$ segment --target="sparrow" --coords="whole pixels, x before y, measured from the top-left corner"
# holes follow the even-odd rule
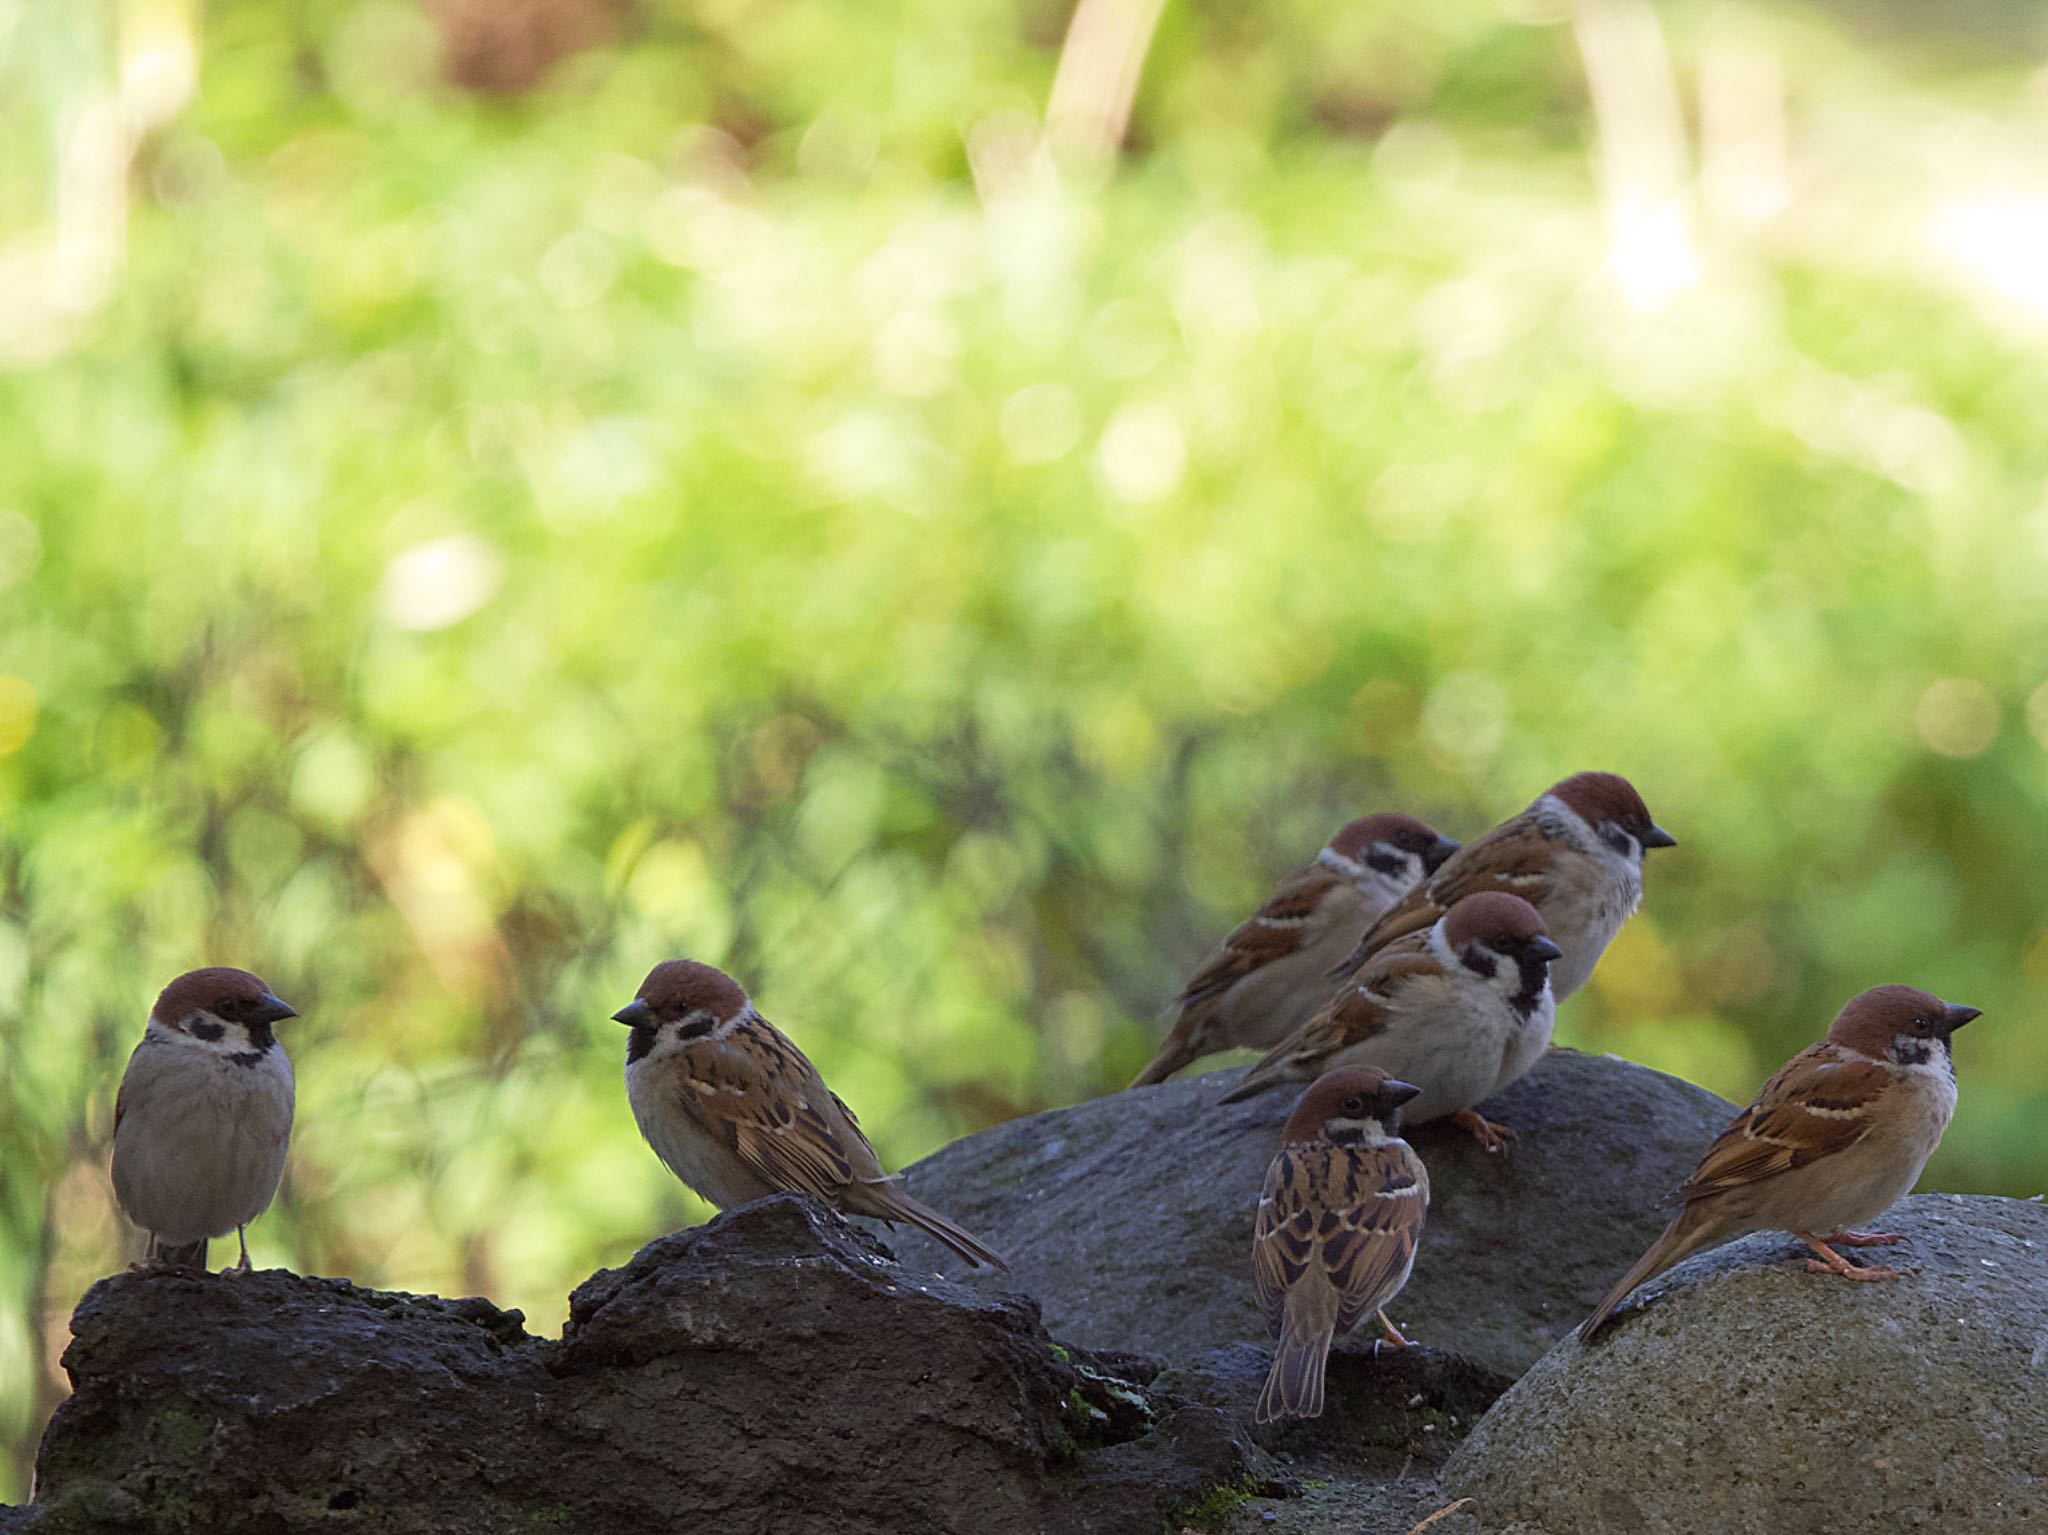
[[[280,1182],[293,1120],[295,1087],[290,1060],[272,1032],[275,1024],[298,1016],[260,978],[237,968],[205,968],[182,975],[161,991],[124,1073],[116,1101],[111,1175],[118,1203],[131,1220],[148,1233],[145,1264],[204,1268],[209,1239],[235,1232],[241,1247],[236,1272],[250,1270],[244,1228],[268,1207]]]
[[[1556,1018],[1550,972],[1561,951],[1534,907],[1518,896],[1490,891],[1461,898],[1428,929],[1399,937],[1377,951],[1325,1007],[1274,1049],[1219,1101],[1236,1103],[1286,1081],[1308,1081],[1335,1067],[1370,1065],[1419,1085],[1406,1119],[1417,1125],[1450,1114],[1490,1151],[1499,1151],[1514,1132],[1475,1113],[1471,1106],[1504,1089],[1530,1070],[1548,1047]]]
[[[1457,850],[1459,844],[1412,817],[1379,813],[1347,824],[1331,837],[1314,864],[1289,876],[1193,975],[1173,1002],[1178,1015],[1153,1061],[1131,1082],[1133,1087],[1161,1082],[1202,1055],[1231,1048],[1269,1048],[1311,1015],[1329,997],[1331,964],[1350,952],[1370,924]]]
[[[1370,1312],[1377,1312],[1388,1344],[1408,1346],[1383,1310],[1409,1278],[1430,1197],[1425,1165],[1399,1134],[1400,1107],[1420,1090],[1371,1067],[1348,1067],[1325,1074],[1305,1092],[1283,1128],[1281,1147],[1269,1165],[1258,1210],[1252,1249],[1256,1295],[1277,1343],[1274,1359],[1255,1411],[1258,1423],[1319,1416],[1323,1409],[1325,1366],[1331,1343]]]
[[[844,1213],[916,1226],[975,1266],[1008,1268],[1004,1260],[975,1237],[909,1195],[883,1169],[850,1109],[826,1087],[813,1065],[789,1038],[760,1016],[739,984],[713,966],[679,959],[657,965],[644,980],[634,1001],[612,1016],[631,1029],[624,1068],[629,1102],[642,1134],[666,1166],[684,1183],[722,1210],[787,1190],[807,1194]]]
[[[1851,1264],[1835,1247],[1891,1246],[1905,1239],[1897,1234],[1865,1234],[1851,1228],[1878,1216],[1912,1189],[1953,1115],[1958,1097],[1950,1042],[1953,1032],[1981,1014],[1904,985],[1885,985],[1863,992],[1841,1009],[1823,1040],[1801,1052],[1776,1073],[1709,1148],[1691,1178],[1671,1196],[1682,1208],[1579,1330],[1590,1341],[1633,1288],[1694,1253],[1758,1230],[1787,1229],[1816,1252],[1807,1269],[1859,1282],[1900,1278],[1896,1269]]]
[[[1550,936],[1564,950],[1551,976],[1555,997],[1561,1002],[1585,984],[1608,944],[1641,903],[1643,862],[1647,850],[1675,846],[1677,840],[1654,823],[1640,795],[1626,779],[1610,773],[1586,772],[1562,780],[1536,799],[1526,810],[1463,847],[1369,928],[1351,954],[1330,973],[1338,978],[1353,975],[1371,954],[1400,936],[1428,928],[1460,897],[1493,889],[1521,896],[1542,914]]]

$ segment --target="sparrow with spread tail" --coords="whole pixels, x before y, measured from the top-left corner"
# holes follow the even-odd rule
[[[116,1101],[111,1174],[117,1200],[128,1217],[148,1233],[146,1264],[204,1268],[209,1239],[234,1232],[242,1246],[236,1272],[251,1267],[243,1229],[270,1205],[281,1178],[293,1121],[295,1086],[290,1060],[274,1035],[274,1025],[298,1015],[257,977],[237,968],[205,968],[182,975],[162,990],[124,1073]]]
[[[755,1011],[744,989],[723,972],[699,962],[679,960],[656,965],[631,1003],[612,1016],[631,1029],[625,1071],[629,1101],[642,1135],[676,1177],[722,1210],[780,1192],[803,1192],[844,1213],[913,1225],[976,1266],[1008,1268],[1004,1260],[975,1237],[909,1195],[884,1170],[851,1111],[826,1085],[796,1045]]]
[[[1308,1081],[1338,1066],[1371,1065],[1419,1086],[1419,1094],[1405,1116],[1414,1125],[1450,1114],[1489,1150],[1499,1150],[1513,1131],[1474,1112],[1473,1106],[1507,1087],[1532,1068],[1548,1047],[1556,1017],[1549,973],[1560,952],[1534,907],[1519,897],[1493,891],[1464,896],[1426,930],[1405,935],[1377,951],[1329,1003],[1260,1061],[1220,1102],[1238,1102],[1286,1081]]]
[[[1320,1078],[1304,1094],[1283,1128],[1281,1147],[1269,1166],[1255,1224],[1253,1267],[1257,1296],[1278,1344],[1255,1414],[1261,1424],[1289,1417],[1312,1418],[1323,1412],[1326,1357],[1335,1338],[1348,1332],[1367,1314],[1377,1312],[1388,1344],[1407,1346],[1383,1309],[1404,1286],[1411,1272],[1429,1200],[1429,1181],[1423,1162],[1399,1135],[1400,1108],[1420,1090],[1369,1066],[1338,1069]]]
[[[1713,1143],[1689,1180],[1672,1197],[1682,1208],[1579,1330],[1590,1341],[1634,1288],[1694,1253],[1754,1231],[1787,1229],[1815,1251],[1806,1268],[1850,1280],[1879,1281],[1900,1277],[1893,1268],[1852,1265],[1835,1248],[1895,1245],[1903,1236],[1859,1233],[1851,1228],[1880,1215],[1913,1188],[1952,1116],[1958,1099],[1950,1036],[1981,1013],[1902,985],[1886,985],[1861,993],[1840,1010],[1825,1039],[1791,1059]]]
[[[1461,897],[1485,891],[1503,891],[1524,898],[1542,914],[1549,935],[1563,951],[1551,975],[1555,998],[1561,1002],[1585,984],[1607,946],[1643,899],[1643,859],[1648,850],[1674,846],[1677,840],[1654,823],[1641,797],[1625,777],[1587,771],[1564,779],[1536,799],[1526,810],[1463,847],[1367,930],[1350,956],[1331,972],[1341,978],[1355,973],[1371,954],[1402,936],[1429,928]]]
[[[1329,998],[1331,966],[1350,952],[1369,925],[1457,850],[1458,844],[1413,817],[1385,812],[1348,823],[1333,836],[1312,865],[1288,877],[1250,919],[1236,929],[1190,979],[1176,999],[1177,1017],[1154,1059],[1130,1084],[1135,1087],[1161,1082],[1202,1055],[1233,1048],[1267,1048],[1281,1040]]]

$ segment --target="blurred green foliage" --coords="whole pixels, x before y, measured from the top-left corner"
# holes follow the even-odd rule
[[[1119,1087],[1150,1053],[1161,1003],[1216,936],[1345,817],[1400,806],[1469,837],[1571,769],[1625,770],[1682,844],[1559,1035],[1743,1094],[1863,985],[1904,979],[1985,1008],[1958,1048],[1965,1103],[1930,1177],[1950,1189],[2040,1192],[2048,908],[2048,437],[2041,432],[2048,212],[2028,154],[2048,120],[2010,36],[1943,36],[1887,51],[1811,12],[1677,7],[1644,43],[1641,8],[1454,0],[1426,7],[1174,6],[1160,20],[1122,161],[1057,169],[1035,141],[1067,19],[1054,0],[691,0],[577,14],[612,35],[524,94],[472,95],[435,78],[470,9],[389,1],[122,3],[0,14],[1,150],[0,597],[0,1439],[0,1496],[20,1496],[76,1297],[133,1252],[104,1177],[114,1086],[157,986],[200,962],[253,967],[298,1007],[299,1126],[284,1194],[250,1235],[258,1262],[516,1304],[552,1328],[576,1279],[703,1211],[640,1144],[623,1101],[616,1009],[655,960],[684,953],[730,967],[857,1109],[891,1166],[1000,1119]],[[103,302],[49,300],[90,264],[49,242],[75,210],[79,114],[154,89],[174,105],[116,170],[118,248]],[[1596,118],[1586,75],[1609,45],[1667,68],[1683,110],[1675,201],[1625,238],[1632,117]],[[179,98],[177,37],[197,43],[197,95]]]

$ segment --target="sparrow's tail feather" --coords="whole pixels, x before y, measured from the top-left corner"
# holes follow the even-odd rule
[[[854,1212],[912,1225],[947,1247],[971,1265],[1007,1271],[1009,1266],[1005,1259],[964,1229],[891,1183],[855,1185],[863,1190],[872,1208]]]
[[[1291,1062],[1276,1053],[1255,1064],[1237,1085],[1217,1099],[1219,1105],[1227,1105],[1247,1100],[1297,1077],[1298,1073],[1291,1067]]]
[[[145,1262],[166,1267],[205,1269],[208,1244],[208,1239],[203,1237],[192,1242],[180,1244],[167,1244],[153,1233],[149,1237],[145,1253]]]
[[[1255,1410],[1255,1421],[1264,1424],[1291,1417],[1312,1419],[1323,1413],[1326,1363],[1334,1332],[1328,1325],[1311,1329],[1285,1328],[1276,1347],[1274,1359]]]
[[[1177,1028],[1162,1044],[1152,1060],[1129,1084],[1133,1088],[1161,1083],[1195,1060],[1198,1053],[1190,1044],[1188,1037]]]
[[[1704,1220],[1696,1218],[1696,1212],[1688,1207],[1674,1216],[1660,1235],[1607,1295],[1579,1330],[1580,1341],[1589,1342],[1611,1320],[1615,1311],[1635,1288],[1709,1244],[1713,1236]]]

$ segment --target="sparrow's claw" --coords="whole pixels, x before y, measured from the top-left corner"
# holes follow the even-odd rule
[[[1828,1246],[1867,1247],[1898,1245],[1907,1241],[1907,1235],[1900,1233],[1863,1233],[1852,1231],[1839,1231],[1826,1236],[1823,1240]]]
[[[1899,1271],[1879,1266],[1860,1266],[1851,1263],[1822,1240],[1807,1232],[1793,1233],[1820,1254],[1820,1259],[1806,1259],[1806,1267],[1810,1272],[1825,1273],[1859,1282],[1874,1282],[1903,1278]]]
[[[1489,1121],[1475,1111],[1467,1109],[1452,1116],[1454,1122],[1471,1134],[1488,1153],[1497,1153],[1503,1150],[1514,1137],[1514,1131],[1506,1125]]]
[[[1901,1271],[1881,1266],[1858,1266],[1842,1261],[1839,1266],[1827,1263],[1818,1259],[1807,1259],[1804,1264],[1809,1272],[1828,1274],[1858,1282],[1877,1282],[1903,1278]]]

